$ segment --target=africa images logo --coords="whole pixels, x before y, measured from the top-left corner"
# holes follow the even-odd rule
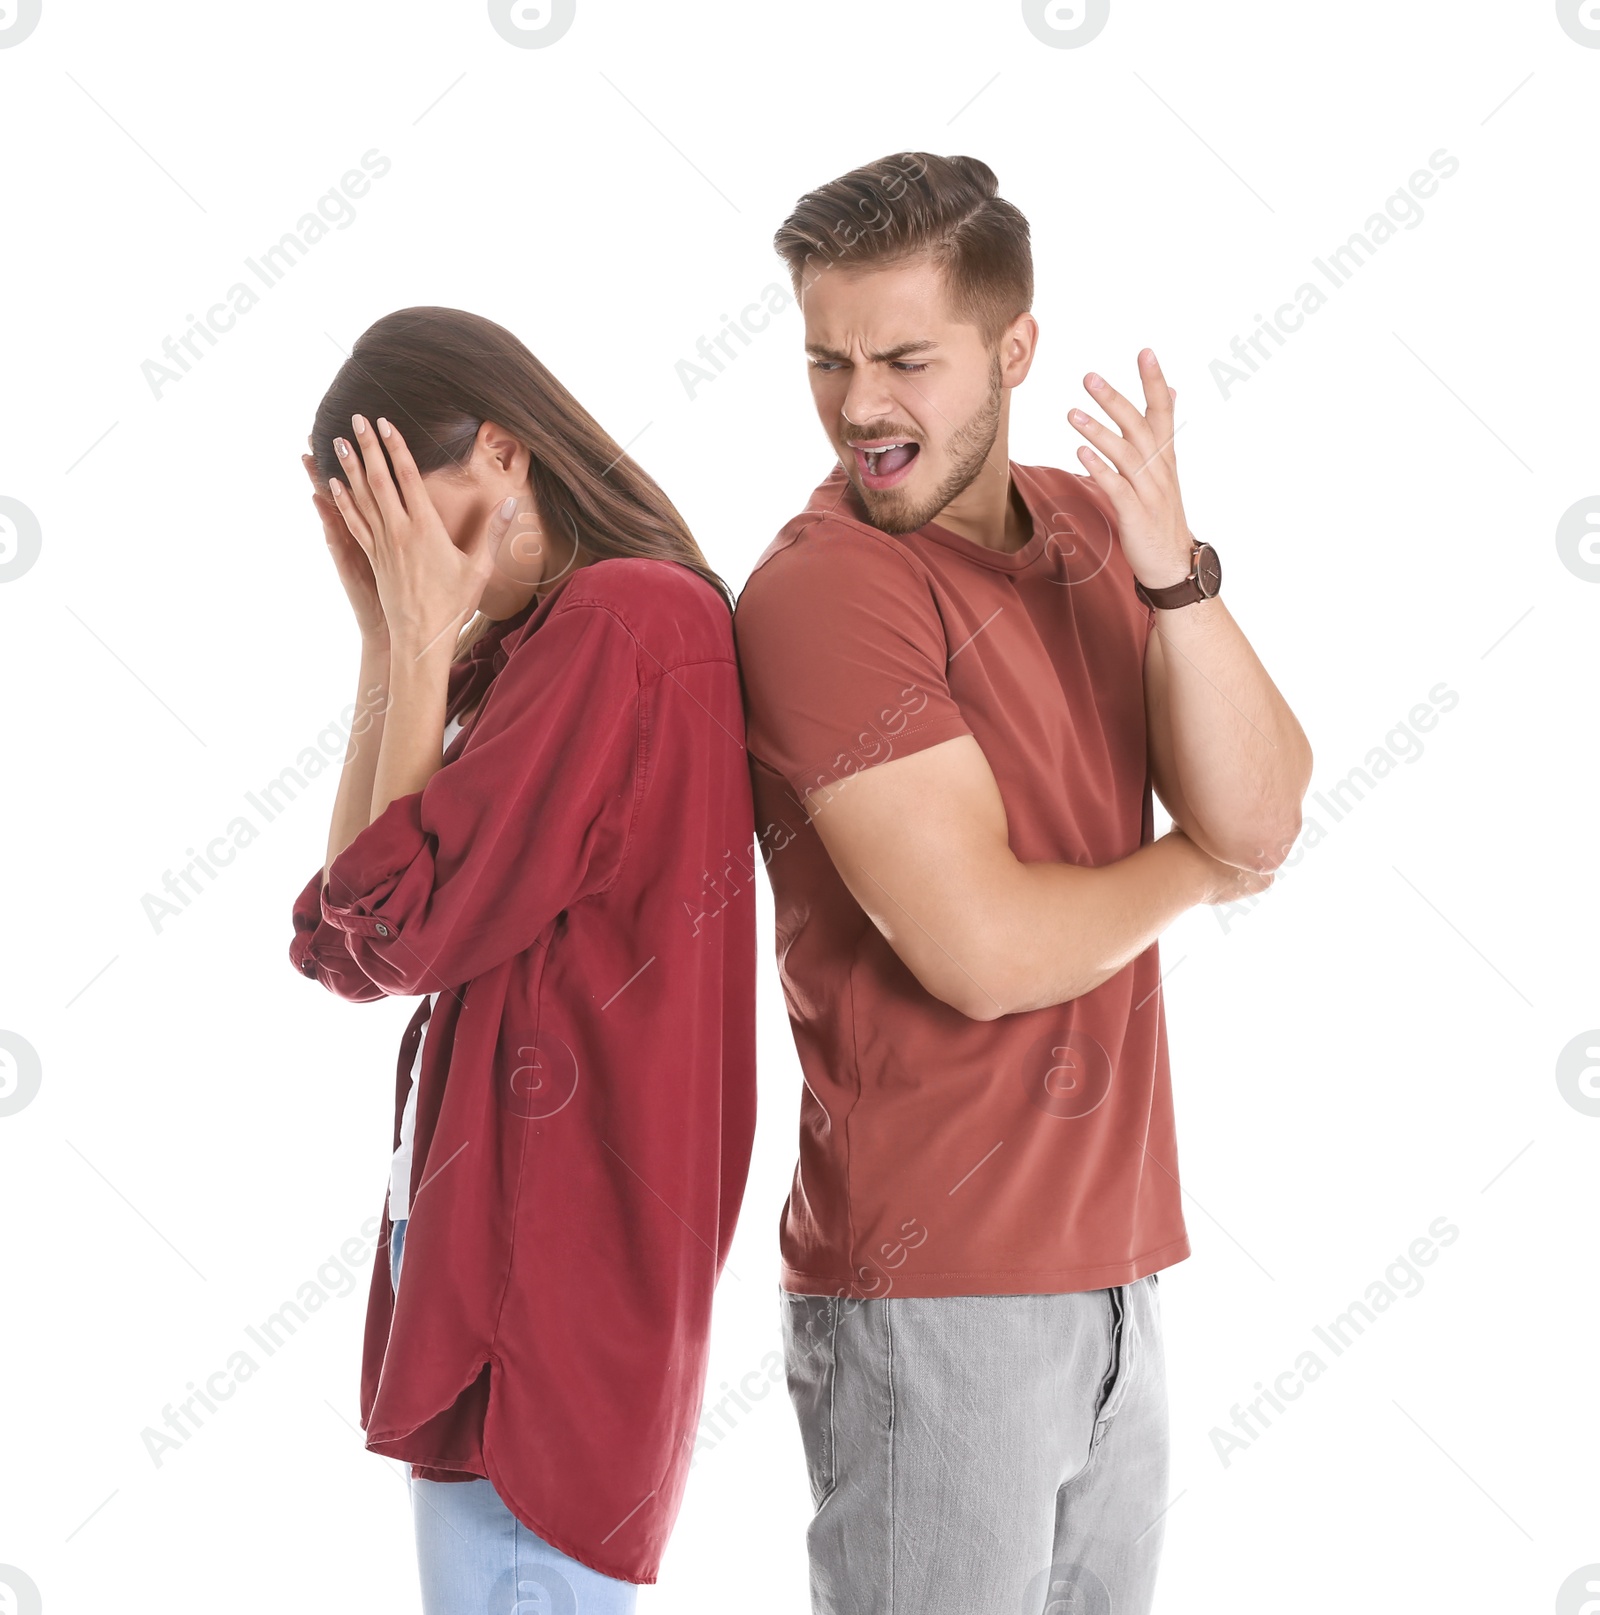
[[[1062,49],[1078,48],[1091,42],[1101,33],[1109,20],[1110,0],[1023,0],[1022,13],[1026,26],[1036,39],[1051,48]]]
[[[0,50],[19,45],[32,34],[41,19],[42,0],[0,0]]]
[[[554,44],[566,34],[575,20],[576,0],[489,0],[488,12],[491,25],[502,40],[520,49],[542,49]]]
[[[1110,1091],[1113,1073],[1112,1061],[1104,1046],[1091,1035],[1076,1028],[1051,1034],[1032,1049],[1022,1068],[1024,1087],[1031,1104],[1046,1115],[1058,1118],[1081,1118],[1098,1108]]]

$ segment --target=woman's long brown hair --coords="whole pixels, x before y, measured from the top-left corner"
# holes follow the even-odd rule
[[[732,611],[733,593],[710,566],[678,511],[653,479],[639,467],[514,334],[491,320],[455,308],[423,306],[398,310],[376,321],[360,337],[317,407],[311,435],[319,482],[341,473],[332,438],[350,433],[350,417],[358,411],[371,421],[381,415],[398,426],[421,474],[467,463],[482,422],[491,420],[512,434],[529,451],[531,488],[542,522],[557,532],[566,527],[590,558],[653,557],[681,563],[713,584]],[[462,655],[491,622],[480,613],[463,630],[455,654]]]

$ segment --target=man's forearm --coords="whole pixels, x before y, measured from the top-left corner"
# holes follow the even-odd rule
[[[943,964],[925,952],[924,984],[971,1018],[983,1020],[1066,1002],[1094,989],[1147,949],[1178,916],[1209,897],[1218,872],[1215,863],[1185,836],[1174,831],[1115,863],[1092,868],[1056,863],[1013,864],[975,918],[959,958],[948,954]]]
[[[1156,615],[1153,632],[1159,635],[1165,674],[1166,725],[1181,796],[1195,822],[1182,826],[1204,849],[1223,861],[1251,868],[1277,868],[1298,835],[1302,803],[1309,784],[1312,758],[1304,732],[1220,597]]]

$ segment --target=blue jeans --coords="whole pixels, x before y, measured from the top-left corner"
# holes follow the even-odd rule
[[[486,1477],[466,1482],[409,1481],[412,1503],[424,1615],[525,1615],[529,1611],[549,1611],[553,1615],[634,1615],[637,1585],[603,1575],[544,1542],[511,1513]],[[392,1286],[399,1288],[406,1218],[392,1224],[390,1255]]]

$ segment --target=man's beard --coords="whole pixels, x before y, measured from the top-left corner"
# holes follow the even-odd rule
[[[996,355],[991,364],[987,396],[970,418],[952,433],[943,446],[952,463],[945,478],[934,491],[915,503],[904,487],[876,491],[857,485],[855,489],[874,525],[884,532],[897,535],[916,531],[928,523],[980,475],[997,439],[1002,395],[1000,362]]]

